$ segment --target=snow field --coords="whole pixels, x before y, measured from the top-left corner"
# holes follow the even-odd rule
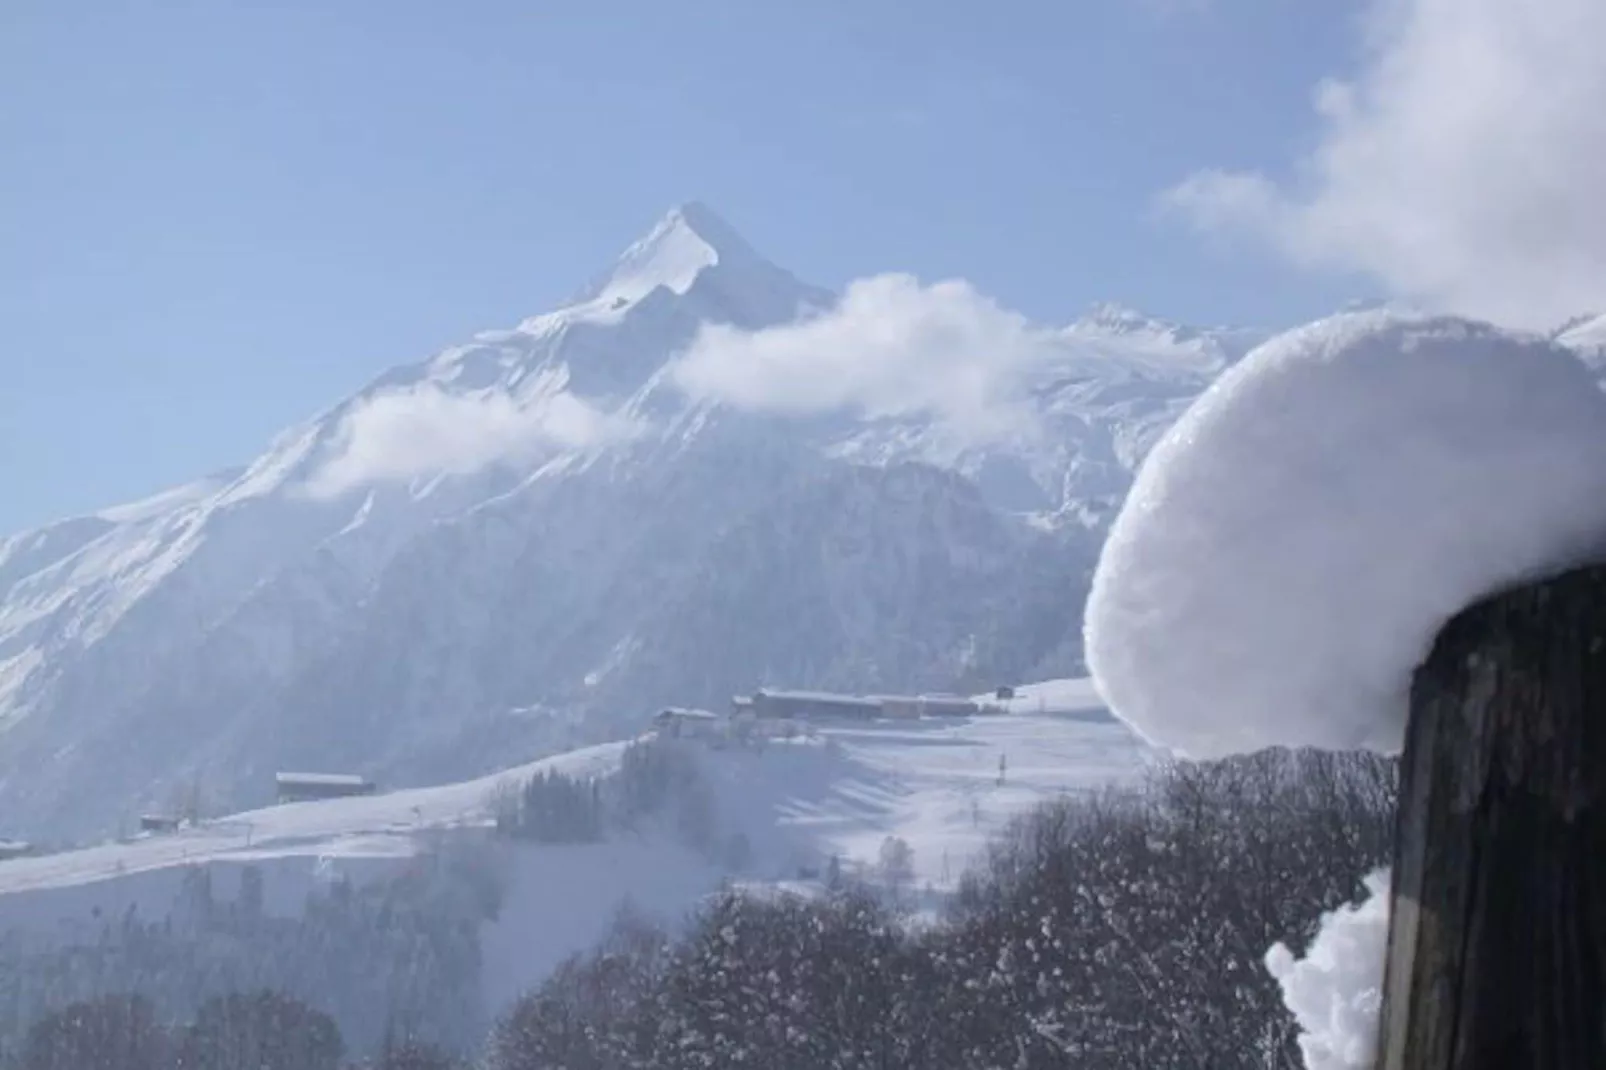
[[[873,874],[885,839],[898,836],[912,848],[913,893],[947,891],[1006,822],[1059,793],[1095,789],[1137,777],[1154,756],[1123,726],[1099,711],[1086,681],[1056,681],[1024,689],[1016,704],[1031,712],[915,721],[820,725],[817,737],[767,742],[760,751],[730,746],[701,753],[720,837],[742,834],[752,847],[750,864],[733,874],[660,832],[623,833],[596,845],[531,845],[494,841],[510,881],[504,909],[482,934],[486,998],[499,1007],[545,977],[564,957],[595,945],[623,904],[672,924],[728,880],[805,890],[817,886],[834,854],[847,872]],[[221,895],[231,895],[239,870],[249,862],[261,867],[270,910],[293,912],[315,883],[342,874],[360,880],[394,873],[434,838],[476,834],[490,825],[496,794],[547,768],[582,777],[614,770],[627,743],[619,742],[553,757],[459,784],[264,809],[213,821],[179,833],[0,863],[0,929],[66,937],[134,905],[144,917],[169,910],[188,865],[212,867]]]

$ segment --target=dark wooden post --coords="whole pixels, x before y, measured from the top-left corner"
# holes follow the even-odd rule
[[[1606,1070],[1606,566],[1586,568],[1498,595],[1464,611],[1444,628],[1414,680],[1402,771],[1401,805],[1393,871],[1392,909],[1379,1038],[1378,1070]]]

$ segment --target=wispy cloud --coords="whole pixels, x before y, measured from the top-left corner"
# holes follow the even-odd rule
[[[1206,230],[1251,233],[1302,265],[1362,271],[1383,282],[1397,297],[1524,326],[1551,326],[1576,313],[1606,306],[1606,63],[1606,3],[1596,0],[1373,0],[1368,19],[1366,56],[1354,79],[1321,84],[1314,101],[1321,142],[1285,182],[1257,173],[1206,170],[1167,192],[1163,202]]]
[[[850,410],[871,417],[921,414],[940,418],[958,435],[979,442],[1022,430],[1031,419],[1022,401],[1023,372],[1055,353],[1056,336],[977,292],[965,281],[948,281],[926,286],[909,275],[891,274],[855,281],[833,310],[789,325],[751,332],[727,326],[706,327],[672,368],[673,382],[693,397],[716,399],[742,408],[797,414]]]
[[[343,417],[331,457],[307,483],[307,493],[320,497],[333,496],[360,485],[442,474],[467,474],[494,464],[528,462],[550,451],[601,445],[627,438],[639,429],[628,419],[602,411],[566,391],[523,402],[500,392],[474,395],[449,394],[430,384],[384,393],[362,402]]]

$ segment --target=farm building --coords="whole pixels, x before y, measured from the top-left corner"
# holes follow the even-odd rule
[[[140,816],[140,828],[142,832],[153,833],[166,833],[178,830],[182,823],[182,819],[173,816],[152,814],[146,814]]]
[[[751,701],[756,716],[761,719],[843,719],[870,720],[882,716],[882,703],[875,698],[806,691],[782,691],[762,689],[753,694]]]
[[[750,696],[733,698],[733,718],[740,720],[750,716],[765,721],[789,719],[802,721],[828,719],[872,720],[881,718],[910,720],[925,717],[968,717],[984,712],[974,700],[954,695],[905,696],[901,695],[859,696],[822,692],[761,689]]]
[[[880,696],[878,700],[880,704],[883,716],[895,719],[919,719],[922,715],[921,700],[915,697],[905,696]]]
[[[974,716],[981,712],[979,705],[971,699],[950,695],[930,695],[919,698],[923,716],[944,717],[963,717]]]
[[[973,716],[982,711],[974,701],[956,696],[936,695],[932,696],[882,696],[877,699],[882,709],[882,716],[895,719],[916,719],[924,717]]]
[[[276,777],[278,800],[281,804],[297,802],[322,800],[374,794],[377,786],[360,776],[343,774],[291,773],[279,773]]]
[[[714,712],[698,709],[672,707],[661,710],[653,719],[654,727],[660,734],[672,737],[707,738],[723,735],[722,719]]]

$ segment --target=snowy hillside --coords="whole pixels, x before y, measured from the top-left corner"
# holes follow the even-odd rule
[[[537,846],[495,841],[511,883],[503,912],[482,934],[486,998],[497,1006],[541,977],[564,955],[591,946],[624,901],[671,922],[726,878],[794,885],[800,872],[820,873],[833,854],[848,868],[873,867],[885,838],[896,835],[911,845],[914,884],[949,889],[988,839],[1012,817],[1061,792],[1097,787],[1137,775],[1150,753],[1106,711],[1086,680],[1068,680],[1024,688],[1008,714],[823,728],[819,738],[769,742],[760,750],[689,743],[714,794],[713,818],[722,834],[741,834],[752,847],[751,859],[735,874],[678,844],[671,834],[618,835],[591,845]],[[193,828],[58,854],[0,862],[0,933],[71,934],[98,917],[119,917],[132,906],[145,918],[160,918],[173,907],[186,871],[205,864],[225,882],[249,862],[263,869],[271,909],[294,913],[310,888],[338,873],[359,879],[399,870],[421,849],[486,828],[499,793],[546,769],[586,778],[615,769],[626,744],[610,742],[466,782],[349,799],[286,805],[211,820]]]
[[[1197,332],[1108,306],[1053,335],[1050,355],[1031,369],[1032,432],[980,446],[956,441],[936,419],[833,414],[787,419],[688,397],[667,369],[709,324],[752,331],[817,314],[837,300],[766,261],[706,207],[676,209],[566,306],[386,373],[361,392],[281,436],[255,461],[144,501],[0,539],[0,835],[35,838],[103,833],[147,810],[199,793],[214,811],[259,804],[277,767],[334,764],[396,784],[452,780],[612,736],[657,703],[717,701],[758,684],[886,689],[975,686],[1080,670],[1079,604],[1102,532],[1144,452],[1194,395],[1256,339],[1245,331]]]

